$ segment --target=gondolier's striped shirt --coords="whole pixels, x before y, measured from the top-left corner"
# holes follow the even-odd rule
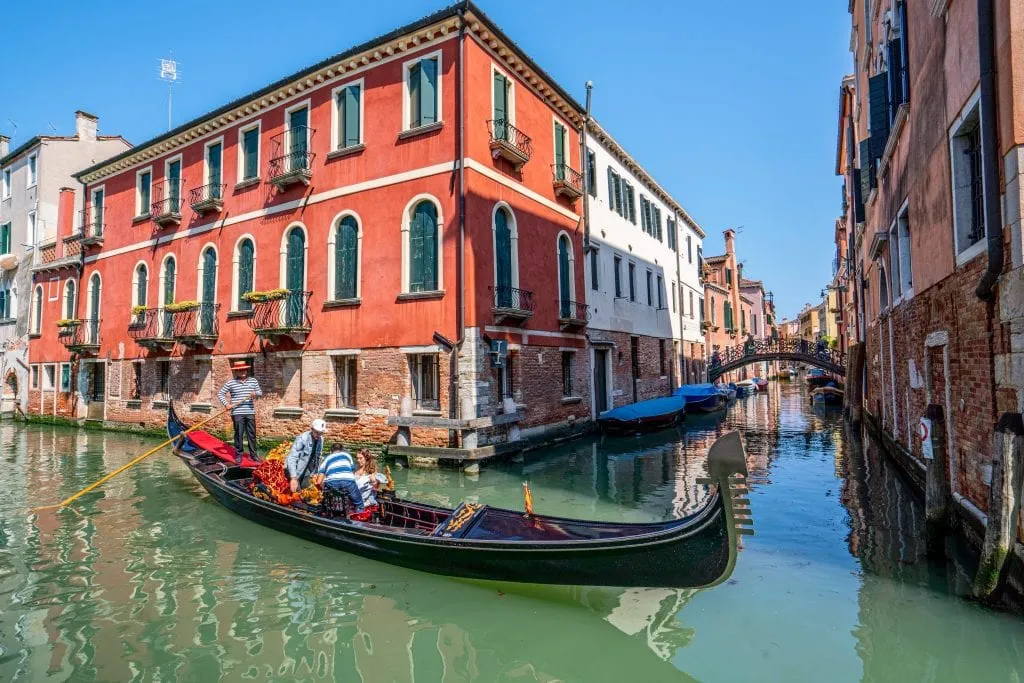
[[[223,405],[227,406],[227,397],[230,396],[232,407],[231,413],[233,416],[254,415],[255,411],[251,396],[262,397],[262,392],[259,384],[255,377],[250,377],[242,381],[233,378],[225,383],[218,394],[219,399]]]

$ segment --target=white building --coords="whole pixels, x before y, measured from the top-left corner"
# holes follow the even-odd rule
[[[33,137],[13,150],[9,150],[9,139],[0,135],[0,377],[2,381],[2,412],[12,412],[16,401],[26,410],[28,376],[27,341],[32,267],[41,250],[56,241],[58,204],[61,187],[78,188],[80,184],[72,177],[73,173],[131,147],[121,136],[98,136],[98,119],[90,114],[77,111],[75,136],[46,135]],[[76,210],[81,209],[81,197],[77,196]]]
[[[701,380],[704,364],[704,338],[700,328],[703,288],[699,281],[698,263],[704,232],[686,211],[599,125],[591,119],[587,132],[586,172],[588,177],[589,245],[585,262],[586,300],[591,310],[588,329],[592,358],[595,414],[616,406],[667,394],[681,383]]]

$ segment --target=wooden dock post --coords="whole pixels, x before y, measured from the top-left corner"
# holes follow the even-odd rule
[[[926,473],[926,545],[929,556],[936,558],[944,557],[945,539],[948,523],[948,516],[951,494],[947,447],[947,436],[942,406],[929,403],[922,424],[927,432],[922,443],[922,451],[925,457]]]
[[[984,542],[978,569],[973,588],[975,596],[983,599],[991,597],[1000,586],[1007,557],[1016,540],[1022,481],[1024,470],[1024,421],[1020,413],[1004,413],[996,425],[994,439],[995,448],[990,493],[990,501]]]

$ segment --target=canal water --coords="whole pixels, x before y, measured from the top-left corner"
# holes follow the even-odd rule
[[[707,449],[716,437],[734,428],[744,434],[755,535],[743,538],[736,569],[725,584],[702,591],[653,589],[551,588],[456,580],[414,572],[332,551],[255,525],[220,508],[170,454],[151,457],[69,511],[29,513],[31,507],[60,499],[146,450],[153,440],[117,434],[0,422],[0,681],[209,681],[296,680],[460,682],[782,681],[1019,681],[1024,679],[1024,621],[985,609],[955,595],[965,579],[955,568],[929,566],[924,558],[922,505],[873,445],[853,438],[837,413],[812,409],[799,383],[771,383],[769,392],[736,402],[722,418],[690,419],[684,431],[640,438],[577,441],[469,476],[454,471],[397,471],[397,488],[411,498],[448,505],[465,499],[521,507],[521,481],[530,481],[536,511],[606,520],[657,520],[676,517],[701,504]]]

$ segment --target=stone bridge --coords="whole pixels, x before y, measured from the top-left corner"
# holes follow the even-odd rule
[[[811,342],[801,339],[772,339],[756,340],[750,339],[742,344],[712,353],[707,368],[708,381],[713,382],[723,374],[749,364],[770,361],[782,361],[803,363],[817,367],[845,378],[846,361],[845,354],[838,350],[830,348],[822,342]]]

